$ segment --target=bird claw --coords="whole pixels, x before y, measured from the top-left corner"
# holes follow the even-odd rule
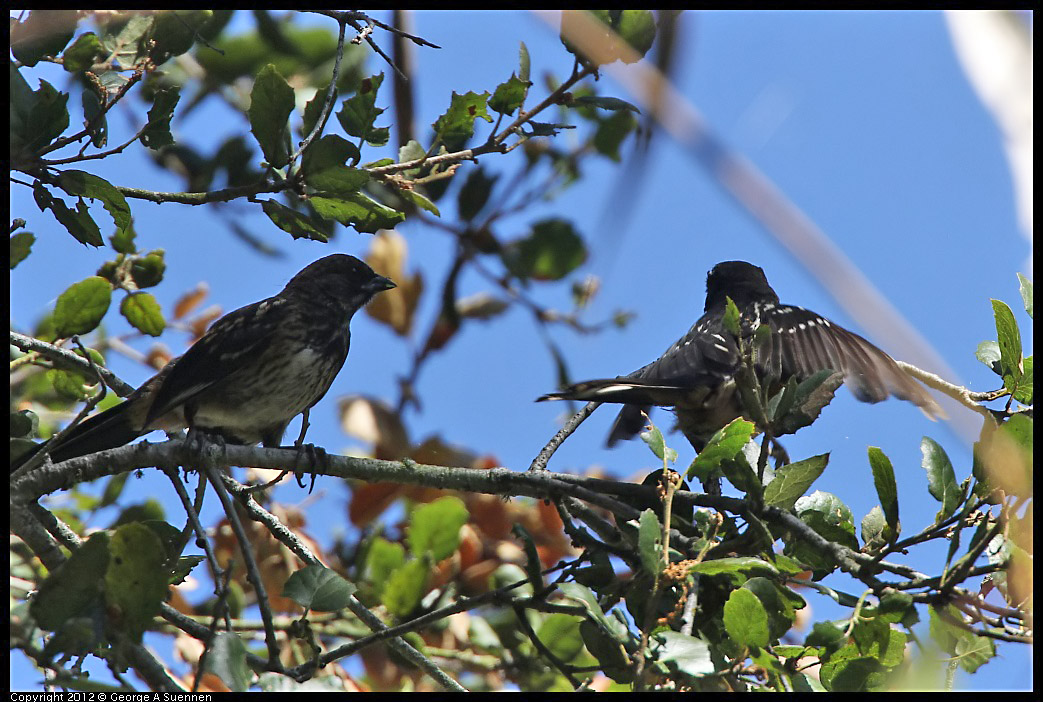
[[[328,466],[328,453],[322,448],[310,443],[305,443],[298,441],[294,445],[297,451],[297,455],[295,459],[293,472],[296,480],[299,487],[304,488],[303,472],[299,468],[300,459],[304,455],[309,454],[308,465],[321,464],[324,469]],[[313,491],[316,478],[316,472],[311,470],[311,478],[308,490],[309,495]]]
[[[189,456],[196,458],[201,462],[207,462],[208,458],[207,450],[210,445],[215,445],[220,452],[224,453],[226,450],[227,443],[224,437],[218,433],[211,433],[191,427],[188,432],[183,445]]]

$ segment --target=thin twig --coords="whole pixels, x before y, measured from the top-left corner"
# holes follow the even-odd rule
[[[247,577],[255,592],[258,607],[264,624],[266,645],[268,653],[267,670],[278,671],[282,668],[279,656],[280,651],[277,643],[270,603],[260,570],[250,549],[250,541],[232,502],[215,464],[208,455],[204,455],[202,467],[220,502],[238,542],[244,561]]]
[[[542,471],[547,470],[547,464],[558,448],[601,403],[591,401],[575,413],[534,458],[527,471]]]
[[[84,372],[91,371],[91,362],[86,358],[65,349],[16,332],[12,331],[8,333],[10,343],[24,351],[36,353],[50,360],[60,367],[69,368]],[[106,384],[119,396],[126,397],[136,389],[123,381],[108,369],[99,367],[98,371]]]
[[[331,113],[336,96],[336,87],[338,83],[341,63],[344,51],[345,31],[345,22],[340,20],[337,51],[331,79],[319,118],[306,138],[300,143],[299,147],[290,158],[290,163],[294,163],[312,142],[323,130]]]

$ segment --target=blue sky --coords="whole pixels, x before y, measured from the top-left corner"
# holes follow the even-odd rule
[[[968,83],[955,56],[942,14],[935,12],[690,12],[684,14],[675,87],[698,108],[720,140],[748,159],[814,221],[930,343],[971,390],[995,389],[998,379],[973,357],[979,341],[996,338],[989,298],[1006,300],[1020,322],[1027,355],[1031,352],[1031,327],[1019,300],[1016,272],[1024,272],[1032,250],[1016,219],[1011,178],[998,129]],[[699,164],[662,133],[639,180],[616,187],[624,171],[604,158],[591,165],[580,184],[509,225],[521,236],[527,223],[544,216],[569,217],[588,242],[592,255],[572,278],[594,273],[603,284],[584,320],[598,322],[622,307],[638,314],[626,328],[585,337],[555,328],[576,380],[627,373],[657,357],[701,315],[706,271],[720,260],[745,259],[763,267],[780,297],[864,333],[790,254],[729,198]],[[555,369],[526,310],[516,309],[491,322],[469,324],[448,348],[429,359],[418,384],[423,410],[406,416],[414,441],[433,434],[498,459],[499,464],[522,471],[559,426],[567,406],[532,401],[555,387]],[[284,259],[263,259],[232,237],[213,209],[132,201],[139,248],[165,248],[169,272],[155,292],[165,312],[186,289],[206,280],[213,302],[228,311],[273,294],[302,266],[334,250],[364,256],[370,237],[343,229],[329,245],[291,240],[253,205],[235,202],[222,210],[259,238],[285,252]],[[944,424],[932,423],[909,403],[861,404],[843,388],[817,423],[784,443],[794,459],[830,451],[830,465],[815,487],[843,498],[859,520],[877,503],[865,448],[880,446],[896,467],[904,530],[910,535],[929,523],[937,507],[927,494],[918,445],[925,434],[944,445],[961,479],[970,474],[970,447]],[[417,50],[418,134],[445,110],[449,91],[491,90],[516,70],[519,40],[530,50],[534,83],[529,103],[542,97],[544,71],[564,77],[572,63],[553,30],[529,13],[505,12],[417,12],[414,30],[443,48]],[[15,185],[11,193],[12,216],[24,217],[38,238],[32,256],[12,273],[12,321],[23,329],[42,315],[66,286],[92,274],[112,250],[87,251],[34,206],[29,189]],[[387,329],[361,314],[354,320],[352,354],[327,398],[312,412],[309,439],[335,453],[354,445],[338,426],[335,400],[352,392],[395,400],[396,377],[409,371],[410,350]],[[551,462],[552,470],[581,471],[595,465],[609,475],[632,479],[652,469],[656,460],[639,440],[609,451],[602,446],[614,412],[603,407],[566,442]],[[448,236],[412,220],[398,227],[409,243],[409,269],[422,268],[428,288],[418,313],[416,334],[426,333],[439,304],[436,299],[452,250]],[[1025,689],[1032,683],[1029,648],[1007,645],[975,676],[958,675],[957,685],[969,689]],[[213,101],[175,126],[174,135],[205,146],[249,130],[245,120]],[[178,191],[182,186],[133,147],[122,158],[105,160],[96,171],[115,184]],[[310,533],[325,544],[346,527],[343,486],[321,477],[318,488],[333,497],[309,505]],[[534,284],[529,293],[544,304],[568,308],[569,284]],[[912,564],[925,573],[940,571],[945,545],[924,550]],[[114,370],[134,385],[148,376],[143,367],[112,357]],[[148,474],[132,487],[143,496],[170,491]],[[461,295],[490,290],[487,281],[476,275],[463,278]],[[841,615],[819,597],[809,596],[816,618]],[[677,434],[668,438],[686,466],[692,451]],[[187,336],[170,330],[161,341],[180,353]],[[600,92],[632,100],[622,88],[603,76]],[[629,217],[618,217],[620,191],[629,199]],[[295,487],[279,495],[292,503],[306,499]],[[14,679],[32,685],[32,672],[11,670]],[[370,57],[369,72],[390,70],[376,57]],[[65,78],[36,71],[63,89]],[[669,427],[669,414],[659,410],[652,418]],[[110,331],[127,331],[112,314]],[[119,115],[111,128],[127,126]],[[871,338],[886,350],[888,339]]]

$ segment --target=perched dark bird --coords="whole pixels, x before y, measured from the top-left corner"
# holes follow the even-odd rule
[[[782,304],[760,268],[740,260],[718,263],[708,274],[704,315],[657,360],[625,376],[581,382],[537,399],[542,400],[561,399],[624,403],[606,442],[610,445],[638,434],[645,425],[644,415],[653,405],[675,407],[678,426],[697,451],[701,451],[714,433],[739,416],[746,415],[734,380],[741,367],[741,352],[736,337],[724,329],[726,298],[732,298],[740,313],[741,336],[748,338],[759,325],[767,325],[772,333],[760,338],[754,366],[759,382],[775,393],[792,377],[801,381],[824,369],[839,372],[857,399],[874,404],[892,395],[916,403],[930,418],[945,416],[940,407],[914,379],[900,369],[890,356],[860,336],[804,308]]]
[[[125,444],[157,428],[171,433],[186,428],[217,436],[236,444],[278,446],[289,422],[323,398],[345,362],[349,348],[351,317],[379,292],[396,287],[394,282],[377,274],[364,262],[345,254],[333,254],[314,262],[295,275],[277,295],[232,311],[215,322],[203,336],[180,357],[173,360],[122,403],[81,422],[48,451],[54,463]]]

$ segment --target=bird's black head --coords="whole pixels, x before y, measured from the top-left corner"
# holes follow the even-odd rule
[[[710,270],[707,276],[707,293],[704,311],[725,306],[726,297],[730,297],[738,306],[742,307],[755,301],[779,303],[779,298],[770,286],[762,269],[749,263],[741,261],[729,261],[719,263]]]
[[[308,265],[289,281],[283,291],[298,290],[314,295],[319,295],[329,298],[353,312],[363,306],[378,293],[396,287],[395,283],[389,279],[376,273],[365,262],[346,254],[334,254],[320,259]]]

